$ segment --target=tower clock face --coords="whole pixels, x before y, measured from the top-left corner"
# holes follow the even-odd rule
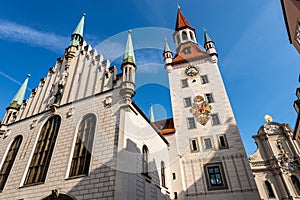
[[[199,69],[195,66],[191,65],[191,66],[186,67],[185,72],[186,75],[191,77],[195,76],[199,73]]]

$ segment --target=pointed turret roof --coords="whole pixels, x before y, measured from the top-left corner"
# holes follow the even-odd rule
[[[152,104],[150,106],[150,115],[149,119],[150,117],[150,122],[154,122],[155,121],[153,109]]]
[[[178,7],[177,18],[176,22],[175,31],[177,31],[183,28],[187,28],[188,27],[194,30],[195,29],[191,27],[191,26],[185,17],[182,13],[179,6]]]
[[[204,29],[204,41],[205,43],[209,42],[213,42],[212,41],[208,34],[207,33],[206,29]]]
[[[84,27],[84,23],[86,14],[84,13],[83,13],[80,21],[79,22],[72,35],[72,39],[70,43],[70,45],[75,46],[79,45],[80,44],[80,40],[82,40]],[[81,37],[81,39],[77,38],[79,37],[74,37],[77,36]]]
[[[27,77],[16,94],[13,99],[9,106],[8,107],[8,108],[12,108],[17,110],[21,107],[22,103],[23,102],[27,87],[29,76],[30,78],[30,74],[28,74]]]
[[[135,61],[134,50],[132,42],[131,34],[131,30],[128,31],[128,36],[126,46],[124,55],[122,64],[129,63],[131,63],[135,65],[136,64]]]
[[[171,51],[168,44],[166,39],[165,39],[164,52],[171,52]]]

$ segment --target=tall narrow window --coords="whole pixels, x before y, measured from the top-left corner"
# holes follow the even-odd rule
[[[193,138],[195,139],[190,139],[190,144],[191,152],[198,152],[199,150],[198,146],[198,142],[197,138]]]
[[[90,165],[92,148],[93,144],[95,130],[96,122],[96,116],[93,114],[87,114],[82,120],[79,126],[75,145],[73,155],[69,176],[71,177],[83,175],[88,175]]]
[[[191,31],[189,32],[191,40],[193,40],[194,42],[194,37]]]
[[[192,103],[191,105],[191,98],[189,97],[185,98],[184,99],[184,106],[187,107],[191,107]]]
[[[291,180],[296,191],[298,197],[299,195],[300,197],[300,183],[298,178],[294,175],[292,175],[291,178]]]
[[[172,173],[172,177],[174,181],[176,178],[176,174],[174,173]]]
[[[34,152],[25,180],[25,185],[37,183],[42,183],[44,182],[46,178],[47,172],[50,162],[58,133],[61,121],[61,119],[59,116],[55,115],[47,120],[47,121],[43,126],[40,133]]]
[[[194,118],[187,118],[188,122],[188,129],[195,129],[196,127]]]
[[[148,156],[149,152],[148,149],[146,145],[144,145],[142,151],[143,151],[142,164],[142,172],[146,175],[148,175],[148,158],[149,154]]]
[[[219,138],[219,148],[222,149],[228,148],[228,143],[227,142],[226,135],[220,135]]]
[[[220,123],[219,119],[217,114],[211,114],[212,124],[213,125],[219,125]]]
[[[183,42],[185,40],[187,40],[187,34],[184,30],[182,33],[182,38]]]
[[[266,180],[265,183],[265,185],[268,197],[271,198],[275,198],[275,195],[271,185],[269,181]]]
[[[214,101],[212,93],[207,93],[209,94],[205,94],[206,98],[208,103],[213,103]]]
[[[161,178],[162,186],[165,187],[166,186],[165,183],[165,164],[162,160],[161,165]]]
[[[4,187],[9,175],[15,159],[16,157],[21,144],[23,137],[19,135],[14,140],[9,149],[3,164],[0,173],[0,193],[4,188]]]
[[[211,149],[212,147],[211,139],[210,138],[206,138],[202,141],[204,141],[204,148],[207,149]]]
[[[201,75],[201,83],[204,84],[208,83],[209,81],[208,80],[208,76],[206,75]]]

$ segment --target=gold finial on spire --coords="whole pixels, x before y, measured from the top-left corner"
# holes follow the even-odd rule
[[[273,120],[272,116],[271,116],[267,114],[266,114],[264,118],[267,123],[269,123],[273,121]]]

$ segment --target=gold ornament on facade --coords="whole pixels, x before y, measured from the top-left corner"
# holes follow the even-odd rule
[[[199,96],[194,97],[194,101],[193,105],[190,110],[190,111],[194,116],[199,123],[204,126],[205,125],[209,119],[209,115],[211,112],[211,105],[210,105],[205,101],[203,97],[198,95]]]

